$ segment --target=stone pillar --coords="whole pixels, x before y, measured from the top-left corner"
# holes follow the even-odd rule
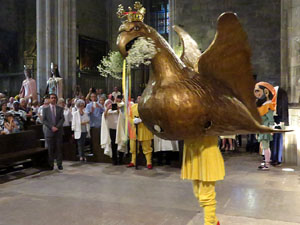
[[[299,102],[300,94],[300,14],[298,13],[300,9],[300,2],[297,0],[282,0],[281,3],[281,84],[282,88],[286,90],[288,94],[289,104],[289,120],[290,126],[285,128],[294,130],[295,131],[284,134],[284,162],[295,165],[300,165],[300,106]]]
[[[42,97],[45,92],[46,84],[50,74],[50,66],[51,62],[58,64],[58,68],[61,76],[64,82],[64,89],[63,97],[72,97],[72,90],[75,85],[76,79],[76,57],[77,43],[76,20],[76,0],[37,0],[37,82],[39,91]]]
[[[289,110],[289,121],[290,125],[287,129],[291,129],[295,131],[287,133],[284,136],[284,152],[283,156],[284,158],[284,162],[294,165],[296,165],[300,166],[300,107],[291,107]]]
[[[46,4],[45,0],[37,0],[36,5],[37,13],[36,11],[37,19],[37,90],[40,98],[41,97],[43,96],[45,91],[47,78],[46,63],[46,33],[46,16],[45,18],[46,10]]]

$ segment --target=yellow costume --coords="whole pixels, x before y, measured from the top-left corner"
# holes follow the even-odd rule
[[[182,179],[186,179],[193,180],[193,187],[195,196],[198,200],[201,206],[204,210],[204,217],[205,225],[214,225],[218,224],[218,220],[215,213],[216,208],[215,191],[215,182],[218,180],[223,180],[225,175],[224,162],[223,158],[219,150],[218,145],[218,137],[214,136],[204,136],[197,139],[189,140],[184,140],[184,146],[183,161],[181,177]]]
[[[148,165],[152,165],[152,153],[151,140],[153,139],[153,135],[147,128],[143,123],[139,123],[138,126],[138,141],[141,142],[142,148],[146,158],[147,164]],[[135,118],[139,118],[138,108],[138,104],[135,104],[131,106],[130,119],[129,118],[130,126],[129,134],[130,140],[130,151],[132,155],[132,159],[130,163],[135,164],[136,158],[136,129],[133,120]]]

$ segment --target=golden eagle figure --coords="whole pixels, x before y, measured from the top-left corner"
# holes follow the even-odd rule
[[[180,58],[176,54],[164,38],[153,28],[136,19],[125,22],[120,26],[117,44],[121,54],[126,57],[134,41],[139,37],[151,38],[159,50],[151,62],[153,72],[143,93],[138,106],[140,116],[144,124],[156,135],[163,139],[174,140],[192,139],[205,135],[209,136],[252,133],[275,132],[275,130],[261,125],[261,119],[257,109],[253,92],[255,85],[252,74],[251,61],[251,53],[246,34],[234,13],[228,12],[222,14],[218,19],[217,30],[214,40],[205,52],[201,53],[197,44],[188,33],[179,27],[174,27],[183,44],[183,52]]]

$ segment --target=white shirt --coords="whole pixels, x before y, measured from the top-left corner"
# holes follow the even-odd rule
[[[108,128],[111,129],[117,129],[118,118],[119,114],[118,116],[118,112],[117,110],[113,110],[109,109],[106,117],[107,123]]]
[[[65,119],[63,124],[64,128],[66,126],[70,126],[70,125],[72,121],[72,113],[70,109],[66,107],[64,109],[64,119]]]

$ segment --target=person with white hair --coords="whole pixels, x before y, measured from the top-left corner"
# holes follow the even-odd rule
[[[105,111],[102,115],[101,134],[101,146],[104,150],[104,154],[111,156],[113,165],[119,165],[123,164],[123,158],[125,150],[125,145],[127,138],[125,135],[125,119],[123,114],[120,109],[116,103],[112,103],[109,101],[105,103]]]
[[[13,103],[15,99],[12,97],[10,97],[8,103],[7,102],[7,106],[9,109],[13,109]]]
[[[43,105],[40,106],[37,112],[37,116],[36,123],[38,124],[42,124],[43,112],[43,108],[48,107],[49,107],[50,101],[50,100],[49,96],[45,96],[43,100]]]
[[[72,119],[72,114],[71,110],[67,107],[66,108],[66,104],[64,98],[60,98],[58,101],[57,105],[63,108],[64,110],[64,116],[65,120],[63,126],[66,127],[71,125]]]
[[[88,115],[85,111],[85,102],[80,99],[76,101],[76,107],[78,110],[73,112],[72,125],[72,129],[74,132],[74,137],[77,142],[78,150],[80,161],[86,161],[86,156],[85,158],[84,150],[85,142],[87,137],[90,137],[90,119]]]

